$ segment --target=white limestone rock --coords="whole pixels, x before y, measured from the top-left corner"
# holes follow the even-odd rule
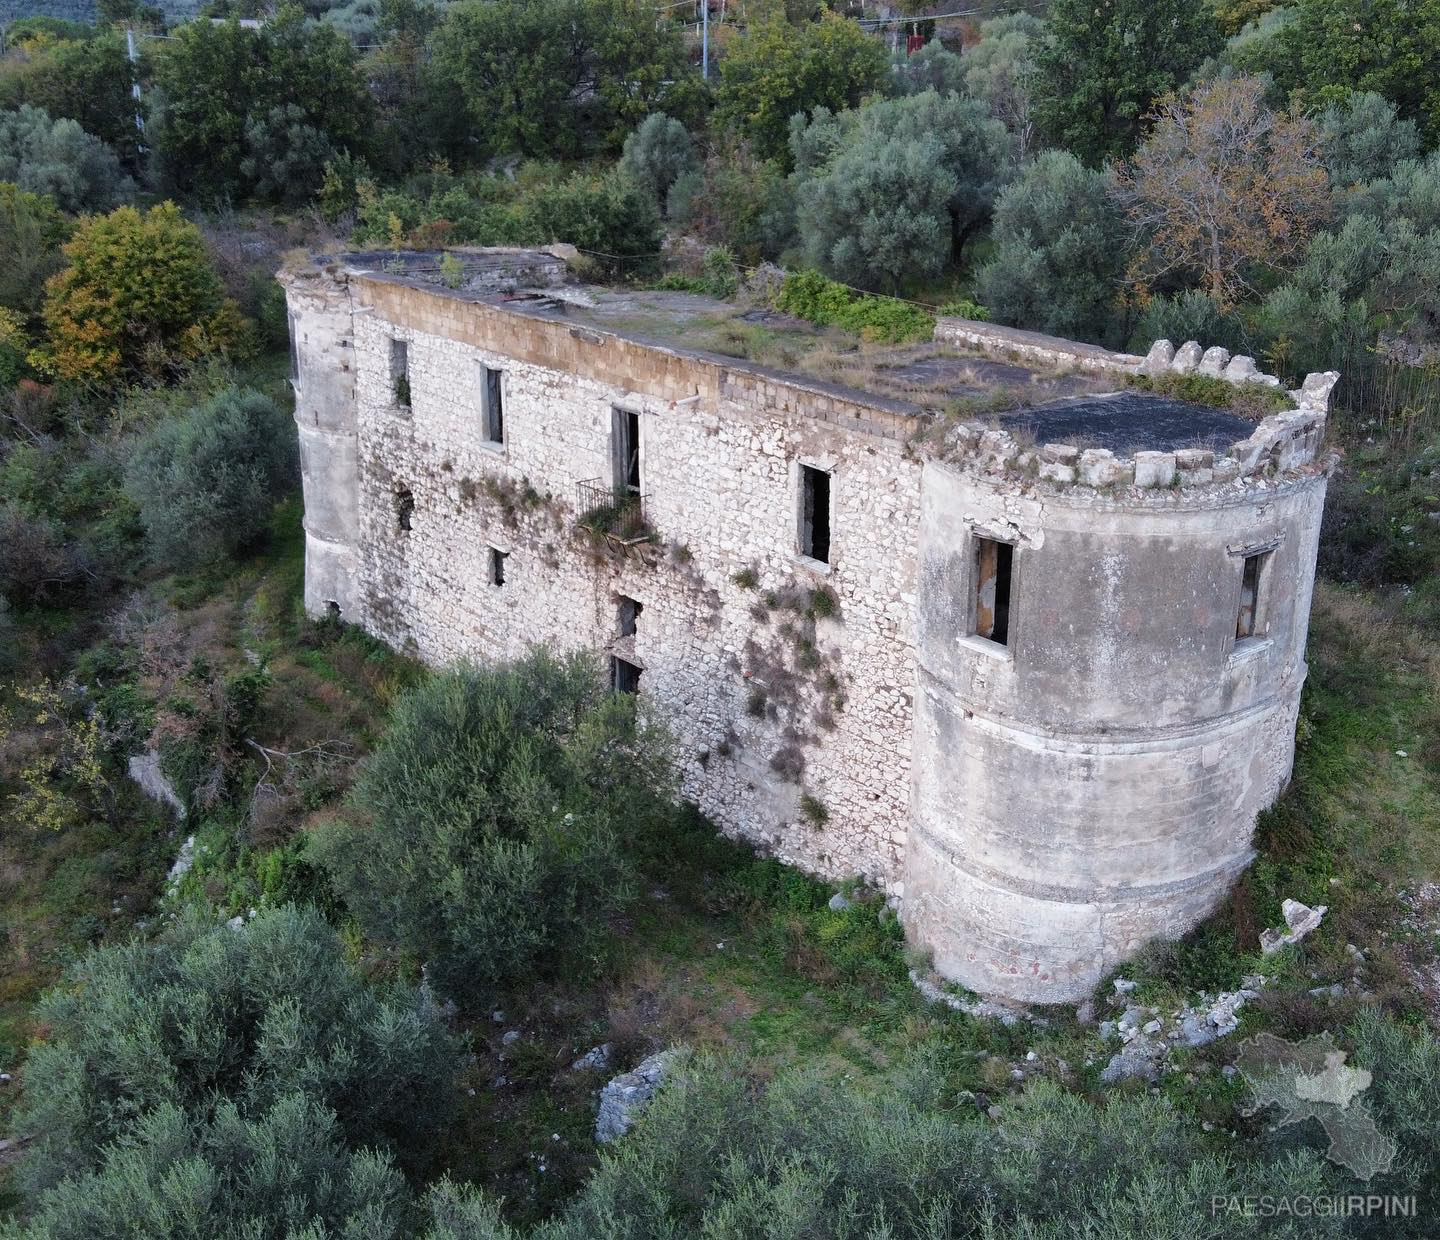
[[[1199,363],[1198,372],[1203,375],[1214,377],[1221,377],[1230,359],[1230,351],[1219,346],[1212,346],[1204,351]]]
[[[1323,905],[1312,908],[1292,899],[1282,901],[1282,911],[1287,929],[1265,929],[1259,938],[1263,955],[1272,955],[1287,946],[1299,941],[1319,926],[1329,907]]]
[[[669,1070],[675,1063],[678,1051],[672,1049],[659,1052],[645,1059],[631,1071],[619,1075],[606,1084],[602,1091],[596,1125],[596,1140],[604,1144],[613,1141],[627,1133],[640,1114],[663,1086]]]
[[[1188,341],[1177,350],[1170,364],[1170,369],[1175,372],[1183,374],[1193,373],[1198,367],[1203,355],[1201,345],[1196,341]]]
[[[1163,373],[1169,369],[1175,357],[1175,346],[1167,339],[1159,339],[1153,343],[1139,367],[1139,373],[1152,376]]]

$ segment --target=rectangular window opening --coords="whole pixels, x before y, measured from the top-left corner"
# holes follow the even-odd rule
[[[618,612],[617,635],[622,638],[635,636],[638,619],[643,610],[643,604],[632,598],[625,596],[619,596],[618,603]]]
[[[826,564],[830,563],[831,507],[831,476],[827,471],[801,464],[800,550],[803,555]]]
[[[616,692],[633,694],[638,693],[642,669],[627,660],[616,656],[611,656],[612,687]]]
[[[394,397],[397,404],[403,407],[409,407],[411,403],[410,378],[408,364],[408,341],[392,338],[390,342],[390,376]]]
[[[615,490],[618,495],[639,496],[643,494],[641,474],[640,455],[641,435],[639,414],[618,407],[612,409],[612,446]]]
[[[1245,557],[1242,571],[1240,597],[1237,617],[1236,634],[1238,640],[1260,636],[1260,630],[1258,626],[1260,589],[1268,552],[1262,552]]]
[[[506,564],[509,554],[491,546],[489,550],[489,569],[490,583],[494,586],[499,587],[505,585],[506,575]]]
[[[504,425],[502,371],[484,366],[483,416],[485,441],[494,444],[504,444]]]
[[[1008,645],[1014,547],[1010,544],[976,535],[975,584],[974,608],[975,634],[1001,645]]]

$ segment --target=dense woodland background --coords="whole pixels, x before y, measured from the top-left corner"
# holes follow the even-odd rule
[[[694,9],[616,0],[368,0],[278,8],[215,0],[204,10],[106,1],[7,23],[0,65],[0,832],[0,1104],[8,1119],[1,1234],[22,1237],[985,1237],[1435,1234],[1440,1151],[1440,375],[1440,3],[1435,0],[1069,0],[960,18],[891,20],[802,0],[715,1],[704,77]],[[1157,944],[1126,970],[1137,1001],[1166,1011],[1264,974],[1238,1036],[1188,1051],[1157,1084],[1100,1085],[1111,1047],[1066,1008],[1011,1028],[923,1001],[892,914],[859,890],[832,908],[832,889],[726,842],[675,798],[671,740],[633,699],[608,693],[585,658],[427,671],[353,630],[302,615],[303,549],[278,266],[290,249],[535,244],[575,243],[591,280],[694,290],[812,321],[844,353],[926,336],[941,311],[1142,350],[1160,335],[1247,352],[1284,377],[1341,369],[1331,439],[1346,454],[1330,491],[1293,788],[1257,827],[1258,860],[1219,913],[1182,944]],[[1329,1032],[1375,1079],[1364,1099],[1401,1156],[1366,1186],[1329,1161],[1318,1124],[1273,1130],[1226,1069],[1244,1032]],[[690,1048],[637,1130],[601,1154],[592,1135],[600,1070],[569,1065],[604,1042],[617,1072],[664,1045]],[[1412,1220],[1211,1216],[1213,1194],[1415,1193]],[[1289,896],[1330,910],[1304,944],[1262,959],[1256,940]],[[150,752],[177,792],[183,823],[126,778],[127,758]],[[759,323],[727,327],[728,351],[785,365],[785,341]],[[1229,401],[1230,388],[1194,384],[1190,399]]]

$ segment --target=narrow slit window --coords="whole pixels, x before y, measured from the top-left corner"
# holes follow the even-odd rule
[[[290,368],[290,378],[293,387],[298,391],[300,379],[300,367],[296,318],[291,313],[288,317]]]
[[[1001,645],[1007,645],[1010,632],[1013,561],[1014,546],[997,540],[976,536],[975,583],[975,634]]]
[[[1263,552],[1244,557],[1236,630],[1237,641],[1260,635],[1259,620],[1260,590],[1268,553]]]
[[[502,371],[484,366],[483,371],[483,392],[482,409],[485,441],[494,444],[501,444],[505,442]]]
[[[492,547],[489,550],[489,575],[492,586],[499,587],[505,585],[508,553]]]
[[[612,411],[612,447],[614,471],[614,485],[617,495],[628,496],[639,496],[643,494],[642,486],[640,454],[641,450],[641,435],[639,414],[615,407]]]
[[[415,504],[413,494],[409,488],[402,486],[395,491],[394,498],[394,504],[397,526],[400,531],[410,531],[412,527]]]
[[[830,563],[831,519],[831,476],[827,471],[809,466],[801,465],[800,551],[803,555],[826,564]]]
[[[638,600],[625,596],[620,596],[618,603],[617,635],[622,638],[635,636],[638,619],[643,610],[643,605]]]
[[[633,694],[638,693],[642,669],[625,659],[615,656],[611,658],[612,686],[616,692]]]
[[[408,408],[411,403],[410,376],[408,361],[408,341],[392,338],[390,344],[390,378],[396,404]]]

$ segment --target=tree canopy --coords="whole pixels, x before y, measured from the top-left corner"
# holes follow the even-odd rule
[[[976,294],[998,321],[1058,335],[1117,346],[1123,342],[1123,317],[1119,304],[1126,264],[1125,223],[1110,196],[1106,174],[1088,168],[1066,151],[1044,151],[997,199],[992,227],[993,253],[976,275]]]
[[[175,362],[233,349],[241,343],[243,326],[233,302],[228,302],[198,229],[168,201],[143,213],[129,206],[81,222],[63,251],[69,265],[49,282],[42,314],[49,334],[49,364],[58,377],[103,385],[127,376],[164,373]]]
[[[259,29],[244,28],[235,22],[194,21],[181,26],[155,62],[154,84],[159,103],[149,132],[154,145],[158,180],[174,191],[212,202],[248,197],[273,186],[252,156],[256,143],[247,141],[247,127],[274,125],[273,110],[284,109],[282,125],[300,126],[297,142],[307,145],[318,132],[332,148],[361,154],[367,149],[373,126],[373,104],[350,42],[330,27],[307,23],[303,11],[290,5]]]
[[[1177,89],[1203,60],[1220,49],[1221,36],[1210,6],[1187,0],[1057,0],[1048,7],[1045,38],[1035,53],[1035,117],[1041,131],[1054,143],[1096,167],[1107,158],[1129,154],[1139,138],[1145,117],[1158,97]]]
[[[720,65],[712,127],[749,138],[759,156],[788,161],[790,118],[824,108],[836,113],[857,106],[865,96],[883,89],[890,69],[882,44],[851,21],[826,11],[817,22],[797,27],[775,17],[751,28],[731,46]]]
[[[819,108],[807,127],[797,117],[791,141],[796,170],[797,229],[806,258],[813,266],[860,287],[896,292],[912,277],[936,275],[947,260],[957,257],[966,237],[986,216],[1011,167],[1011,143],[1004,126],[978,101],[927,91],[833,116]]]
[[[505,153],[572,158],[600,150],[618,151],[627,133],[647,115],[659,109],[683,117],[693,105],[696,88],[678,28],[665,22],[657,29],[654,9],[633,0],[464,0],[449,7],[431,38],[431,89],[458,100],[464,109],[464,126],[456,136],[463,145],[482,154]]]

